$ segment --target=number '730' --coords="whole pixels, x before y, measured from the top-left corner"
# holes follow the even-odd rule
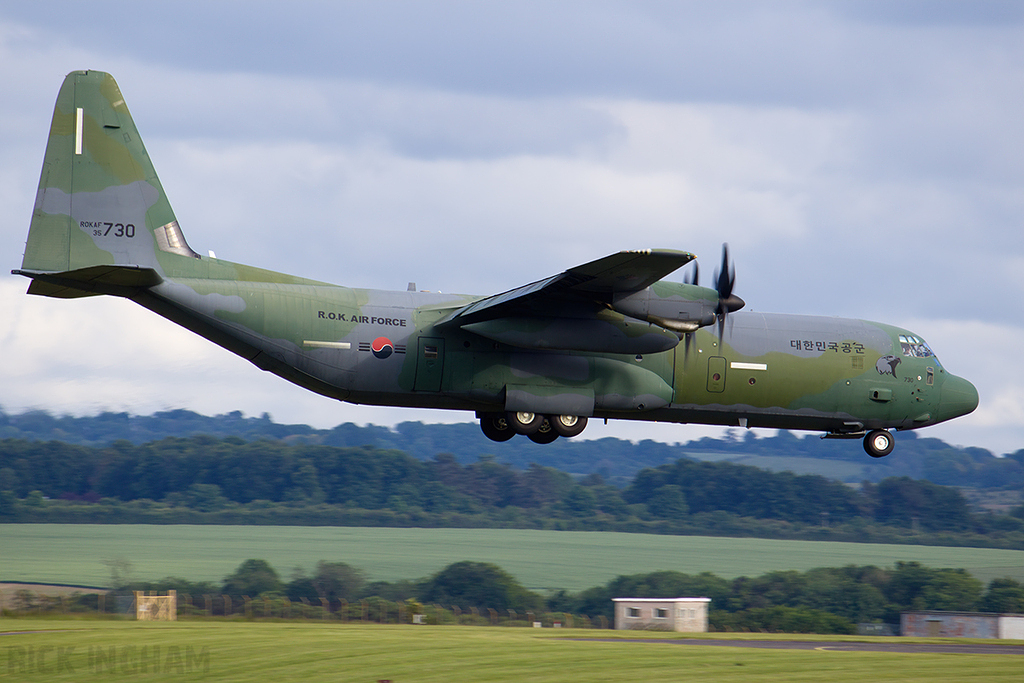
[[[103,228],[93,230],[93,236],[108,236],[134,238],[136,230],[134,224],[126,224],[107,222],[102,223]]]

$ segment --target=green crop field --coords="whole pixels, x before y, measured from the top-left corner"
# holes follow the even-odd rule
[[[268,560],[286,580],[296,565],[311,570],[318,560],[342,561],[364,570],[370,580],[420,579],[460,559],[498,563],[531,590],[560,589],[575,591],[599,585],[619,575],[665,570],[693,573],[709,571],[724,577],[756,576],[772,570],[871,564],[885,568],[899,561],[918,561],[928,566],[965,568],[984,581],[1005,575],[1024,580],[1024,551],[970,548],[650,535],[617,533],[522,530],[248,526],[126,525],[0,525],[0,581],[13,581],[105,586],[111,578],[104,561],[123,557],[132,563],[134,579],[153,580],[173,575],[191,580],[220,581],[248,557]]]
[[[126,621],[0,619],[0,679],[29,682],[142,680],[151,681],[323,681],[464,682],[645,681],[713,680],[727,683],[809,681],[851,682],[920,681],[1019,681],[1023,657],[1010,654],[941,654],[833,651],[828,648],[840,639],[819,637],[820,648],[807,650],[745,648],[653,642],[635,642],[637,638],[668,640],[672,635],[594,633],[590,631],[489,627],[194,621],[158,624]],[[609,638],[607,642],[592,639],[598,635]]]
[[[739,465],[748,465],[774,472],[791,472],[798,475],[815,474],[848,482],[860,482],[868,478],[867,472],[870,468],[870,463],[860,463],[824,458],[815,458],[775,455],[749,455],[732,452],[706,452],[698,451],[685,453],[692,459],[708,462],[726,462]]]

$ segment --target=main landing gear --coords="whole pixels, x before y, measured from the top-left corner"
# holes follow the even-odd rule
[[[579,435],[587,425],[587,417],[568,415],[545,415],[529,412],[518,411],[518,412],[480,414],[481,431],[491,440],[501,442],[506,441],[518,434],[525,435],[536,443],[543,444],[551,443],[561,436],[568,438]]]

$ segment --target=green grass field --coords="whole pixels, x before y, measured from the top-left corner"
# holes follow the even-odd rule
[[[604,583],[619,575],[671,569],[692,574],[708,570],[723,577],[756,576],[772,570],[871,564],[887,568],[897,561],[918,561],[928,566],[965,568],[984,581],[1005,575],[1024,581],[1024,551],[989,549],[651,535],[599,532],[472,529],[422,529],[264,526],[110,525],[0,525],[0,581],[13,581],[105,586],[111,578],[104,560],[126,558],[133,564],[135,579],[150,581],[172,575],[192,580],[220,581],[248,557],[268,560],[286,580],[296,565],[311,571],[318,560],[343,561],[365,570],[370,580],[416,579],[430,574],[455,561],[470,560],[496,563],[533,590],[558,589],[577,591]]]
[[[671,635],[597,633],[590,631],[489,627],[367,625],[222,621],[187,621],[163,624],[123,621],[0,619],[0,633],[19,632],[0,636],[0,679],[30,682],[142,680],[151,681],[311,681],[476,682],[649,681],[711,680],[725,683],[811,681],[849,682],[918,681],[1020,681],[1023,659],[1021,655],[915,654],[828,651],[828,644],[839,639],[819,637],[822,650],[774,650],[632,642],[637,638],[671,638]],[[611,643],[586,640],[598,636],[614,638]]]
[[[710,462],[727,462],[739,465],[748,465],[775,472],[788,471],[798,475],[813,474],[848,482],[860,482],[868,478],[867,471],[870,467],[870,463],[859,463],[823,458],[814,458],[790,456],[764,455],[748,455],[731,452],[698,452],[686,452],[687,456],[696,460]]]

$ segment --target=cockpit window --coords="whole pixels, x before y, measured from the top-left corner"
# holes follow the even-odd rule
[[[921,339],[913,335],[900,335],[899,339],[904,357],[925,358],[933,357],[934,354],[927,344]]]

